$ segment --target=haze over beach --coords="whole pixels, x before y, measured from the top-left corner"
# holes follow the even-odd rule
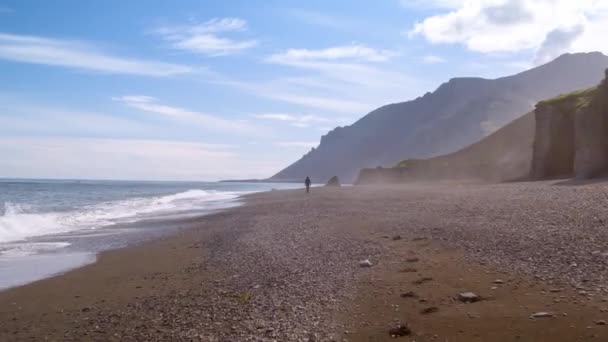
[[[601,0],[386,0],[372,4],[368,1],[266,1],[262,3],[229,1],[70,1],[0,0],[0,323],[0,341],[486,341],[608,341],[608,195],[608,2]]]

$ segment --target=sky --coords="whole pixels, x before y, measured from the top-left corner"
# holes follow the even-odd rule
[[[493,78],[516,73],[549,61],[564,52],[608,51],[608,0],[388,0],[371,2],[362,0],[304,1],[105,0],[101,1],[59,0],[52,1],[0,0],[0,177],[35,178],[177,180],[215,180],[231,178],[264,178],[273,175],[319,144],[320,138],[336,126],[350,125],[370,111],[385,104],[415,99],[453,77],[470,76]]]

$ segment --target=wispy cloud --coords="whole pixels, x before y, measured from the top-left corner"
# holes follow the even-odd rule
[[[0,33],[0,58],[17,62],[39,64],[114,74],[125,74],[161,77],[189,73],[195,70],[191,67],[183,65],[114,56],[99,50],[90,44],[76,41],[55,39],[41,37]]]
[[[354,44],[352,45],[338,46],[321,49],[289,49],[285,52],[269,56],[266,61],[284,64],[290,64],[303,61],[320,60],[328,60],[332,61],[345,59],[358,61],[371,62],[381,62],[386,61],[397,54],[392,51],[372,48],[361,44]]]
[[[277,159],[267,159],[246,155],[224,147],[206,143],[165,140],[135,139],[99,139],[56,137],[0,137],[0,177],[20,177],[37,178],[41,177],[60,178],[163,180],[216,180],[222,178],[257,178],[266,177],[284,166],[287,160]]]
[[[205,81],[216,84],[228,86],[262,97],[296,105],[306,108],[349,114],[357,113],[361,113],[370,108],[369,104],[357,100],[350,97],[333,97],[327,94],[326,90],[323,95],[315,91],[311,92],[309,88],[298,86],[294,87],[291,83],[291,78],[265,81],[244,81],[230,78],[216,73],[211,77],[207,78]],[[340,89],[333,86],[325,84],[327,87],[335,90]],[[314,84],[319,83],[313,79],[309,84]]]
[[[318,145],[319,144],[318,142],[308,141],[283,141],[281,142],[276,142],[275,145],[282,147],[305,148],[312,148]]]
[[[257,136],[264,133],[260,128],[241,120],[233,120],[222,118],[218,116],[177,107],[162,104],[154,97],[139,95],[130,95],[126,96],[116,97],[112,99],[127,106],[144,112],[156,114],[170,120],[186,124],[195,125],[208,130],[220,130],[234,134],[249,135]]]
[[[295,74],[290,75],[288,71],[281,71],[281,77],[255,80],[242,80],[216,73],[210,73],[205,82],[229,86],[251,93],[257,96],[296,105],[306,112],[311,110],[322,111],[322,117],[331,113],[339,113],[343,116],[341,123],[349,122],[383,104],[405,100],[429,89],[431,85],[424,81],[414,79],[399,71],[400,67],[388,62],[378,63],[378,56],[385,56],[380,54],[362,53],[358,49],[337,53],[332,48],[319,50],[299,49],[318,52],[301,54],[285,52],[268,56],[262,60],[269,64],[281,65],[293,69]]]
[[[325,123],[336,122],[336,120],[332,120],[328,118],[316,115],[305,115],[285,113],[265,113],[263,114],[257,114],[253,115],[256,119],[271,120],[285,122],[293,126],[303,128],[309,127],[313,124],[318,123]]]
[[[445,63],[446,61],[445,59],[439,56],[433,55],[428,55],[423,57],[423,62],[426,64],[436,64]]]
[[[161,132],[160,127],[155,127],[144,122],[137,121],[121,116],[114,116],[101,113],[61,108],[56,108],[46,105],[20,105],[5,103],[0,104],[0,135],[54,135],[115,137],[120,136],[152,136]]]
[[[173,48],[177,49],[212,56],[216,56],[232,54],[254,47],[259,43],[255,40],[240,40],[227,37],[226,35],[248,30],[246,21],[238,18],[216,18],[203,23],[196,23],[188,25],[170,26],[164,26],[155,30],[164,40],[170,43]]]
[[[351,99],[334,98],[327,96],[320,96],[304,94],[296,92],[278,91],[264,94],[266,97],[306,107],[326,110],[334,112],[347,113],[351,114],[356,113],[360,114],[369,108],[368,104]]]

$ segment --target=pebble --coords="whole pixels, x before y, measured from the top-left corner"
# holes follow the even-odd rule
[[[417,298],[417,296],[414,291],[409,291],[407,292],[401,293],[400,296],[402,298]]]
[[[463,292],[458,295],[458,300],[462,302],[469,303],[471,303],[479,301],[482,298],[476,294],[472,292]]]
[[[413,280],[413,284],[418,285],[420,285],[433,280],[433,278],[431,277],[423,277],[421,278],[414,281]]]
[[[421,314],[428,314],[435,313],[439,311],[439,308],[435,307],[429,307],[420,311]]]
[[[367,259],[363,260],[362,259],[359,263],[359,266],[364,268],[367,267],[371,267],[372,265],[371,261],[370,261]]]
[[[404,325],[397,325],[399,326],[390,329],[388,334],[392,337],[399,337],[408,336],[412,334],[411,330],[408,326]]]
[[[530,315],[530,318],[534,319],[539,318],[547,318],[554,317],[554,314],[549,312],[537,312]]]

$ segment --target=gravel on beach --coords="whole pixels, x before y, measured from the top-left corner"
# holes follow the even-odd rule
[[[587,296],[599,296],[608,289],[602,281],[608,274],[608,185],[601,183],[578,186],[558,185],[554,181],[492,185],[415,185],[392,187],[313,188],[311,195],[300,191],[276,191],[248,196],[246,205],[190,222],[182,232],[173,237],[131,248],[109,252],[97,263],[64,275],[0,293],[0,335],[1,341],[43,340],[80,341],[335,341],[342,341],[348,334],[343,308],[351,306],[362,284],[371,284],[368,272],[388,261],[386,240],[394,243],[424,239],[462,250],[471,261],[534,277],[555,287],[572,285]],[[369,260],[372,267],[360,267],[361,260]]]

